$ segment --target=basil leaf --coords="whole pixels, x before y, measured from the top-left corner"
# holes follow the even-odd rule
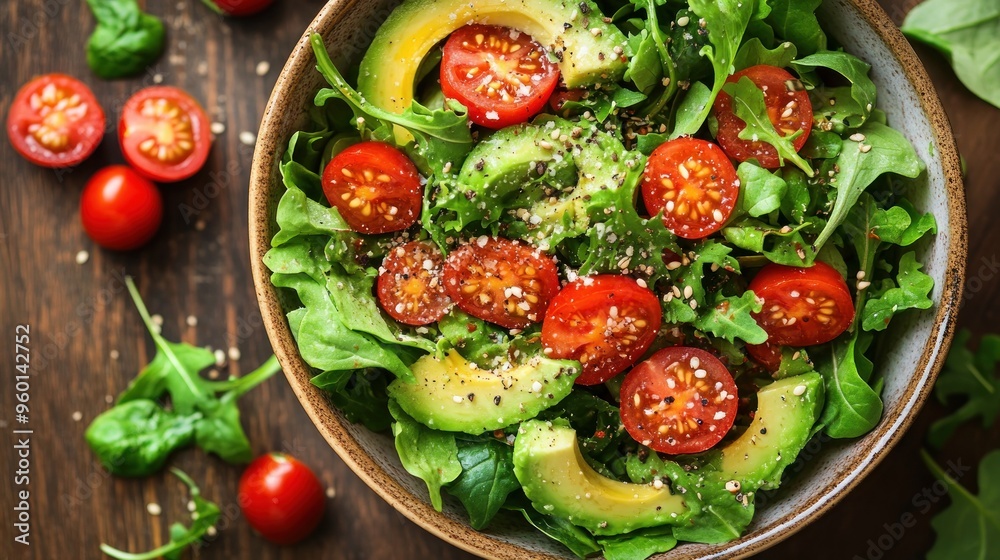
[[[805,172],[811,178],[815,173],[808,161],[801,157],[796,150],[792,141],[803,132],[798,131],[788,136],[782,136],[776,129],[769,117],[763,91],[749,78],[744,76],[738,82],[725,84],[723,91],[732,97],[732,108],[735,115],[745,123],[745,127],[739,134],[739,138],[749,141],[769,144],[776,149],[780,165],[784,165],[786,159]]]
[[[87,43],[86,52],[87,63],[95,74],[104,79],[113,79],[131,76],[142,72],[162,54],[164,47],[164,26],[161,20],[141,11],[135,0],[86,0],[97,20],[97,25]]]
[[[438,511],[442,511],[441,487],[457,479],[463,470],[458,457],[458,448],[453,434],[427,428],[407,415],[394,401],[389,400],[389,410],[395,420],[392,426],[396,449],[404,468],[411,474],[425,481],[433,507]]]

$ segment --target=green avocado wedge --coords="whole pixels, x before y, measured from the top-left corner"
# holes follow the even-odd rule
[[[441,360],[433,355],[422,356],[411,367],[416,382],[409,382],[397,379],[389,385],[388,392],[406,413],[422,424],[434,429],[475,435],[500,429],[533,417],[543,410],[556,404],[569,394],[580,371],[579,363],[574,361],[554,360],[539,356],[531,358],[521,365],[490,370],[480,368],[465,359],[456,350],[451,350]]]
[[[358,82],[359,90],[368,101],[386,110],[400,113],[410,106],[418,71],[425,57],[435,45],[459,28],[474,23],[501,26],[529,34],[538,43],[546,47],[559,63],[562,80],[569,89],[602,83],[613,83],[621,78],[627,67],[626,58],[615,53],[615,47],[624,48],[627,40],[618,28],[603,21],[604,16],[591,0],[417,0],[407,0],[393,11],[378,31],[361,64]]]

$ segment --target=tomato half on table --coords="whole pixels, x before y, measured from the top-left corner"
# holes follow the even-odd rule
[[[813,112],[808,93],[802,88],[797,86],[798,80],[783,68],[766,65],[758,65],[737,72],[728,78],[726,82],[735,83],[745,76],[762,89],[769,119],[778,133],[786,137],[801,131],[800,135],[792,141],[796,151],[800,150],[807,141],[813,125]],[[721,92],[716,99],[713,109],[718,122],[717,140],[728,155],[740,162],[755,158],[764,168],[775,169],[781,166],[776,148],[765,142],[740,139],[739,135],[747,124],[735,114],[732,107],[733,99],[728,93]]]
[[[485,25],[468,25],[453,32],[443,47],[440,77],[442,91],[446,97],[457,100],[468,109],[469,119],[476,124],[493,129],[497,129],[526,121],[543,109],[559,81],[558,67],[549,60],[544,48],[527,34],[510,28]]]
[[[125,159],[138,171],[152,180],[162,182],[177,182],[191,177],[205,165],[211,145],[211,136],[208,117],[198,102],[181,89],[168,86],[153,86],[141,90],[128,99],[123,108],[119,128],[119,138]]]
[[[377,291],[379,302],[387,313],[396,320],[402,323],[415,326],[424,325],[439,321],[453,304],[444,287],[443,272],[443,257],[437,246],[425,241],[414,241],[391,249],[383,261],[377,283]]]
[[[764,300],[762,312],[753,315],[759,325],[768,333],[768,344],[800,347],[820,344],[831,341],[845,331],[852,323],[855,313],[854,305],[845,279],[834,268],[818,260],[812,267],[807,268],[770,264],[762,268],[747,287]]]
[[[739,183],[735,168],[721,149],[713,143],[693,138],[679,138],[660,145],[652,152],[647,163],[641,184],[643,199],[647,209],[653,215],[662,212],[665,226],[676,235],[688,239],[704,238],[721,229],[732,213],[739,195]]]
[[[626,376],[620,391],[621,404],[620,413],[624,426],[632,438],[644,445],[660,452],[671,454],[697,453],[709,449],[720,441],[734,424],[738,407],[737,387],[731,374],[720,360],[707,351],[689,347],[670,347],[657,352],[631,370]]]
[[[163,216],[162,197],[154,184],[125,165],[114,165],[102,169],[93,175],[84,188],[81,198],[80,212],[83,228],[90,238],[99,245],[108,249],[123,251],[135,249],[144,245],[153,237],[160,226]]]
[[[554,297],[545,314],[542,329],[542,341],[546,355],[552,358],[579,360],[582,365],[582,373],[575,383],[583,385],[593,385],[602,383],[629,367],[647,351],[660,329],[662,312],[656,294],[629,277],[618,275],[599,275],[579,279],[567,285]]]
[[[244,516],[253,529],[269,541],[283,545],[296,543],[310,534],[318,525],[322,519],[326,505],[325,492],[319,480],[309,467],[290,456],[277,453],[270,453],[257,458],[247,466],[239,481],[238,502]]]
[[[36,78],[24,85],[17,93],[10,107],[7,123],[7,130],[10,142],[18,153],[34,164],[46,167],[63,167],[75,165],[83,161],[93,153],[102,140],[106,124],[105,115],[91,90],[79,80],[62,74],[48,74]]]
[[[337,208],[341,215],[353,230],[367,234],[380,234],[404,230],[415,224],[421,212],[422,200],[422,189],[417,168],[409,158],[393,146],[381,142],[367,141],[348,147],[332,158],[324,170],[322,180],[324,193],[331,205]]]
[[[444,272],[445,286],[450,297],[460,309],[473,316],[512,329],[519,329],[542,320],[549,304],[560,288],[556,265],[552,258],[532,246],[502,238],[483,236],[472,240],[451,252],[446,259]]]

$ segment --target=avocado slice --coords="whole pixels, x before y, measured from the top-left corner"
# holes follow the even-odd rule
[[[532,420],[522,423],[515,440],[513,458],[515,474],[535,509],[541,512],[563,518],[598,535],[622,534],[637,529],[681,522],[693,513],[687,500],[662,483],[654,485],[624,483],[603,476],[590,467],[582,455],[578,445],[576,433],[564,420],[558,419],[551,422]]]
[[[389,384],[388,392],[406,413],[426,426],[445,431],[462,432],[476,435],[506,427],[534,416],[565,398],[572,390],[574,382],[580,371],[579,362],[549,359],[541,356],[533,357],[523,364],[505,369],[482,370],[452,349],[441,360],[433,355],[422,356],[411,367],[416,382],[408,382],[398,379]]]
[[[478,221],[495,222],[506,212],[516,209],[518,216],[507,234],[526,238],[554,246],[562,240],[584,234],[591,226],[590,216],[606,209],[612,209],[620,202],[622,185],[636,186],[644,167],[641,156],[628,152],[617,138],[587,123],[578,123],[546,115],[532,122],[501,129],[475,146],[465,160],[458,179],[463,191],[441,203],[442,207],[455,210],[459,227]]]
[[[724,447],[709,454],[706,469],[718,470],[723,478],[740,482],[741,488],[744,492],[760,489],[778,488],[784,469],[794,461],[809,439],[811,431],[822,410],[824,399],[824,382],[816,371],[776,381],[757,392],[758,407],[751,424],[741,436]]]
[[[627,66],[625,59],[614,52],[615,47],[625,47],[626,38],[615,26],[604,22],[598,7],[590,0],[417,0],[406,0],[392,12],[379,29],[361,64],[358,84],[359,90],[368,101],[384,109],[399,113],[410,107],[414,92],[415,78],[424,58],[435,45],[458,28],[475,23],[509,27],[528,34],[540,44],[548,48],[558,61],[563,81],[569,89],[605,82],[614,82],[621,78]]]

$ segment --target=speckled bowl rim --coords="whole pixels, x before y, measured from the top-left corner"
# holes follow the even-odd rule
[[[269,205],[272,174],[287,139],[277,135],[283,112],[300,110],[290,106],[296,78],[314,70],[314,60],[307,36],[315,30],[328,37],[338,11],[351,9],[360,0],[331,0],[322,8],[292,52],[277,81],[264,112],[252,165],[249,195],[249,234],[252,274],[265,328],[291,387],[307,413],[329,445],[362,480],[395,509],[432,534],[460,548],[485,558],[508,559],[552,559],[556,556],[530,551],[478,531],[433,510],[425,498],[414,495],[386,473],[347,431],[320,390],[310,383],[312,372],[299,355],[278,296],[262,259],[270,246]],[[884,419],[867,439],[864,454],[845,477],[827,483],[806,505],[728,544],[694,546],[690,551],[699,558],[744,558],[777,544],[831,508],[877,466],[903,434],[930,393],[951,341],[961,300],[967,254],[967,221],[961,168],[957,147],[947,118],[930,78],[913,49],[875,0],[851,0],[860,14],[884,41],[919,94],[920,105],[931,123],[945,177],[951,235],[948,250],[948,269],[928,342],[914,371],[925,372],[909,381],[899,405],[885,412]]]

